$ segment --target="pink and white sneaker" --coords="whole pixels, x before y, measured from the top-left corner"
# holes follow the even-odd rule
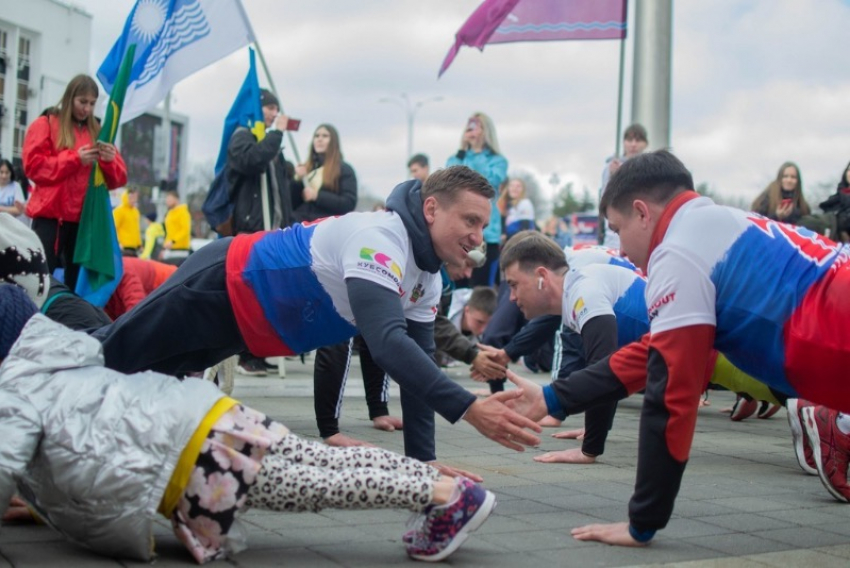
[[[441,561],[458,549],[470,533],[478,529],[486,520],[495,507],[496,503],[495,495],[469,479],[458,477],[456,483],[459,495],[454,502],[438,506],[429,506],[416,520],[416,525],[412,531],[408,531],[403,537],[408,555],[414,559],[433,562]]]

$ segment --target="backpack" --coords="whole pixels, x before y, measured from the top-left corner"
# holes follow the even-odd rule
[[[202,206],[202,210],[210,227],[222,237],[233,236],[233,214],[234,206],[231,200],[231,187],[227,178],[228,168],[224,167],[215,177],[211,184],[204,202]]]

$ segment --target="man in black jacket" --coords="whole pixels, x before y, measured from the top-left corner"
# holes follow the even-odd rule
[[[234,234],[254,232],[289,226],[292,222],[292,209],[289,184],[290,180],[282,151],[283,134],[289,121],[288,117],[280,112],[278,99],[269,91],[262,88],[261,97],[265,134],[260,136],[256,130],[245,128],[237,128],[232,135],[228,147],[227,165],[228,169],[227,177],[231,188],[231,198],[234,205],[233,218]]]
[[[265,130],[264,135],[257,130],[240,127],[235,130],[228,144],[227,165],[227,176],[231,191],[231,200],[234,205],[233,216],[233,234],[250,233],[289,226],[292,222],[292,200],[290,194],[290,178],[282,150],[283,134],[290,119],[280,111],[278,99],[269,90],[261,89],[261,101]],[[238,371],[244,374],[258,376],[267,374],[264,360],[247,353],[240,354]]]

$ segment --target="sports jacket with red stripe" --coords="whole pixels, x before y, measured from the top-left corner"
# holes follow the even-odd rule
[[[645,387],[646,392],[641,420],[636,489],[629,506],[631,525],[639,531],[663,528],[669,520],[691,447],[699,399],[707,380],[706,371],[712,348],[724,353],[736,367],[790,397],[802,397],[850,412],[850,392],[844,378],[850,365],[850,277],[850,249],[803,228],[782,224],[751,213],[717,205],[689,190],[675,197],[665,209],[650,243],[646,300],[651,332],[640,342],[626,346],[607,359],[552,384],[565,413],[581,412],[594,404],[627,396]]]

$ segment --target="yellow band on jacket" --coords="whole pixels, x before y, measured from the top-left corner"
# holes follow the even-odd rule
[[[227,397],[223,397],[217,401],[203,419],[183,450],[165,491],[157,511],[167,518],[171,517],[189,482],[193,470],[204,442],[212,428],[219,419],[234,406],[238,404],[237,400]]]

